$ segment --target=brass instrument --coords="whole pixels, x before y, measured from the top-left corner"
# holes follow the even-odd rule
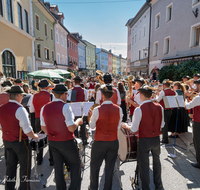
[[[192,82],[194,82],[194,79],[191,79],[187,81],[182,84],[187,84],[188,85]]]
[[[87,118],[89,124],[91,117],[91,115],[89,113],[93,111],[95,107],[99,106],[99,104],[94,104],[90,107]]]
[[[187,93],[189,93],[189,95],[188,102],[192,101],[194,97],[198,96],[198,92],[192,91],[191,91]]]
[[[97,75],[95,79],[99,81],[102,86],[104,83],[103,79],[103,75],[104,73],[102,71],[98,70],[95,72],[99,75],[98,76]]]
[[[75,76],[73,72],[70,72],[71,77],[74,78],[75,78]]]
[[[133,96],[132,83],[133,78],[134,80],[134,76],[132,75],[128,75],[130,76],[126,76],[125,79],[127,82],[128,80],[128,86],[129,90],[127,92],[127,97],[130,98]],[[127,103],[127,109],[132,106],[131,105],[130,103]]]

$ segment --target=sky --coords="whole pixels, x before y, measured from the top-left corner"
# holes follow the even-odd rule
[[[127,56],[127,29],[126,24],[129,19],[134,17],[147,0],[44,0],[50,2],[51,5],[55,4],[59,7],[59,12],[63,12],[65,17],[64,24],[67,29],[71,32],[78,32],[86,40],[93,44],[98,48],[103,48],[107,50],[111,49],[113,53],[117,55],[121,54],[125,59]]]

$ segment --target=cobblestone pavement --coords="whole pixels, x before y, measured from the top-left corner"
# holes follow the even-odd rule
[[[177,147],[175,153],[177,158],[173,159],[168,156],[169,152],[170,153],[174,154],[174,150],[173,146],[166,147],[162,145],[161,148],[161,154],[160,158],[162,166],[162,177],[163,185],[165,190],[188,190],[186,189],[200,190],[200,169],[192,168],[191,163],[196,161],[195,156],[195,150],[192,144],[189,151],[184,150],[181,148]],[[113,185],[112,190],[120,190],[119,178],[122,184],[122,188],[125,190],[132,190],[131,184],[130,177],[134,177],[134,172],[136,168],[136,162],[128,162],[130,163],[125,163],[119,168],[119,172],[115,172],[113,180]],[[48,161],[49,155],[47,146],[44,150],[44,161],[42,165],[38,167],[38,171],[44,174],[42,178],[46,184],[46,189],[51,190],[55,190],[54,171],[54,167],[50,166]],[[81,189],[86,190],[88,189],[89,182],[90,176],[90,170],[89,165],[90,161],[89,157],[90,155],[91,147],[89,144],[86,148],[85,166],[82,171],[82,180]],[[192,143],[192,131],[191,127],[188,127],[188,132],[179,136],[182,137],[177,139],[177,145],[178,145],[186,149],[188,148],[188,144]],[[4,185],[5,167],[5,160],[3,154],[3,148],[0,148],[0,190],[4,189]],[[99,183],[99,189],[102,190],[104,182],[104,162],[100,170]],[[152,174],[153,176],[152,167],[152,158],[150,154],[150,179],[151,181],[150,186],[152,190],[155,189],[153,183]],[[43,188],[41,184],[37,182],[32,182],[30,187],[34,190],[42,190]],[[34,173],[34,164],[32,164],[32,176]],[[170,144],[174,144],[173,139],[169,139]],[[89,136],[89,141],[93,140]],[[0,147],[2,142],[0,138]],[[70,184],[67,180],[67,186]],[[18,180],[17,185],[18,187]]]

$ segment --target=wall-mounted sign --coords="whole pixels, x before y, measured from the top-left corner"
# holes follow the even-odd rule
[[[139,62],[135,62],[134,65],[135,66],[140,66],[140,60]]]

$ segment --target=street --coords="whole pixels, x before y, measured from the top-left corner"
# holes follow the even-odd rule
[[[162,176],[163,186],[165,190],[174,190],[200,189],[200,170],[192,167],[191,163],[196,161],[194,148],[191,144],[189,152],[177,147],[176,152],[177,158],[173,159],[167,156],[170,153],[174,153],[173,146],[165,148],[164,146],[161,146],[161,154],[160,158],[162,167]],[[113,180],[113,185],[112,190],[120,190],[118,175],[122,183],[122,188],[125,190],[132,190],[131,184],[130,177],[134,177],[135,173],[136,166],[136,162],[129,162],[125,163],[120,167],[119,172],[115,172]],[[47,146],[44,150],[44,160],[42,165],[38,167],[38,172],[44,174],[42,178],[46,184],[46,189],[51,190],[56,190],[54,179],[54,170],[53,166],[49,166],[49,160],[48,162],[49,155],[47,151],[48,150]],[[89,165],[90,161],[89,159],[91,148],[90,144],[86,148],[86,156],[85,158],[86,162],[82,172],[83,180],[82,179],[81,189],[87,190],[89,185],[90,179],[90,170]],[[189,128],[189,133],[181,134],[177,141],[177,145],[187,149],[187,144],[192,142],[191,126],[187,128]],[[3,154],[3,147],[0,150],[0,189],[4,189],[5,175],[5,160]],[[104,169],[103,164],[100,171],[99,180],[99,189],[102,190],[104,182]],[[34,182],[34,178],[32,178],[31,189],[43,190],[43,186],[36,180]],[[152,158],[150,154],[150,179],[151,183],[150,186],[152,190],[155,189],[152,178],[153,174],[152,167]],[[34,173],[34,161],[32,158],[32,177]],[[174,139],[169,139],[169,144],[173,144]],[[92,140],[91,135],[88,140],[90,141]],[[17,178],[17,186],[19,185],[19,181]],[[69,185],[69,182],[66,183]],[[19,177],[19,170],[18,175]]]

